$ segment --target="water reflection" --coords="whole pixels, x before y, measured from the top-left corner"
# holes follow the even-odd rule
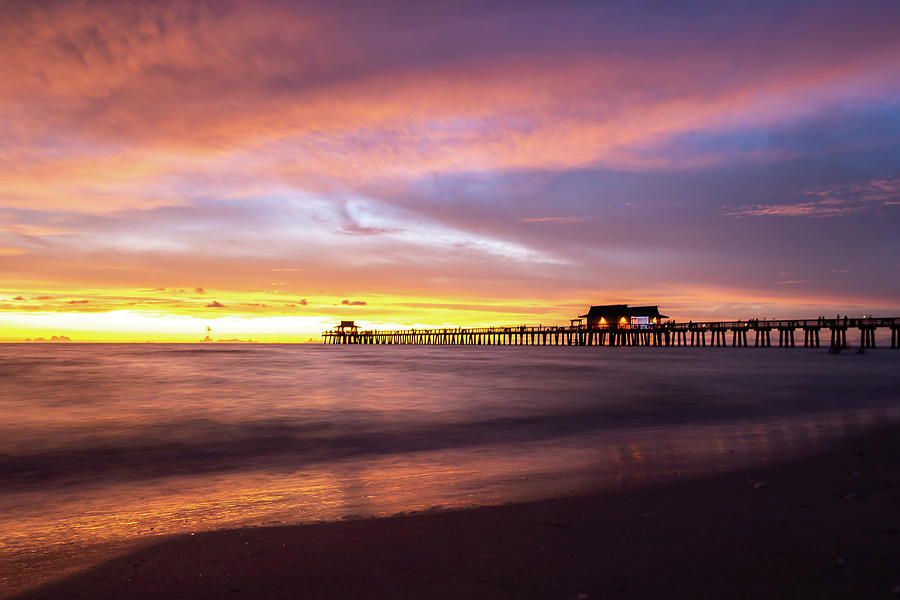
[[[831,357],[824,353],[743,349],[721,351],[556,348],[466,349],[366,347],[357,348],[266,346],[233,348],[151,346],[0,347],[0,548],[11,553],[39,552],[60,544],[111,540],[224,527],[312,521],[521,501],[741,468],[815,452],[835,439],[898,421],[899,374],[893,354]]]
[[[795,458],[816,451],[840,437],[900,420],[900,410],[883,409],[857,412],[842,412],[755,421],[751,423],[636,429],[536,443],[507,443],[470,448],[416,452],[365,459],[344,459],[325,465],[297,465],[292,469],[247,471],[209,476],[173,476],[150,482],[121,482],[80,488],[46,497],[37,491],[3,495],[0,504],[0,543],[5,550],[19,551],[73,541],[99,541],[227,527],[302,522],[364,516],[380,516],[417,511],[532,500],[625,485],[639,485],[679,477],[699,475]]]

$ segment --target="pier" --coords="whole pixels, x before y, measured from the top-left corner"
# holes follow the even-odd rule
[[[387,330],[360,330],[351,322],[344,322],[333,330],[323,332],[324,344],[374,344],[488,346],[600,346],[623,347],[645,346],[654,347],[749,347],[773,347],[773,337],[778,342],[774,347],[789,348],[800,347],[802,334],[802,348],[819,348],[824,341],[834,350],[848,348],[848,335],[859,334],[859,349],[876,348],[876,330],[890,330],[890,349],[900,349],[900,318],[829,318],[777,320],[704,321],[613,324],[579,323],[577,319],[569,326],[524,325],[516,326]]]

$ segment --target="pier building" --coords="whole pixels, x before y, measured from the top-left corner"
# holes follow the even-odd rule
[[[658,306],[650,306],[630,307],[626,304],[616,304],[614,305],[606,305],[590,306],[588,313],[579,317],[588,328],[640,328],[645,329],[660,322],[668,317],[659,313]]]

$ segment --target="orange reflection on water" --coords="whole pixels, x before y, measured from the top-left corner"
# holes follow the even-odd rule
[[[326,465],[298,466],[293,470],[252,470],[216,475],[185,475],[146,482],[119,482],[107,485],[56,491],[52,496],[26,491],[4,495],[0,507],[0,549],[9,552],[37,552],[59,544],[103,542],[212,529],[392,515],[441,508],[453,508],[534,500],[627,485],[641,485],[681,477],[739,469],[771,461],[789,460],[816,451],[836,438],[900,419],[900,410],[881,409],[862,413],[836,413],[807,417],[770,419],[742,424],[688,426],[677,428],[654,428],[586,435],[559,441],[487,445],[471,448],[417,452],[373,458],[340,460]]]

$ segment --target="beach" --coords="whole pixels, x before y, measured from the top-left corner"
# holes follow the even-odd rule
[[[150,544],[103,562],[101,550],[94,556],[95,566],[16,596],[22,598],[446,598],[891,598],[900,595],[900,430],[894,427],[843,440],[826,452],[792,461],[752,469],[527,503],[285,527],[264,527],[202,532],[154,539]],[[34,571],[49,579],[46,567]]]

